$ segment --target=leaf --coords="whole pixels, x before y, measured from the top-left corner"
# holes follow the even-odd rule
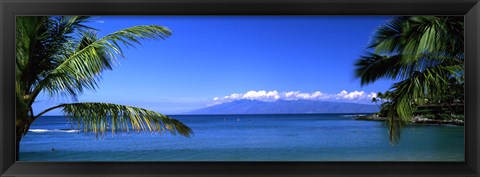
[[[442,98],[445,94],[454,91],[457,95],[463,91],[462,87],[453,88],[454,84],[449,83],[449,80],[453,79],[461,84],[464,73],[464,48],[463,50],[464,33],[463,18],[459,16],[413,16],[411,17],[395,17],[377,30],[370,45],[367,47],[374,52],[360,57],[355,64],[355,73],[356,77],[361,79],[361,85],[370,84],[382,78],[400,80],[391,87],[392,91],[389,96],[388,114],[390,127],[390,139],[392,143],[396,143],[400,137],[400,129],[403,124],[409,121],[418,104],[425,104],[425,100]],[[462,100],[462,98],[456,98],[456,100]]]
[[[61,108],[63,113],[68,116],[69,121],[75,124],[81,128],[86,132],[92,132],[98,135],[103,135],[109,128],[112,133],[120,132],[118,131],[127,132],[131,130],[138,131],[147,131],[163,133],[168,132],[174,135],[179,134],[187,137],[193,134],[193,131],[187,126],[177,120],[159,113],[141,108],[129,106],[107,103],[84,102],[80,103],[62,104],[48,109],[36,116],[37,117],[53,109]]]
[[[69,95],[74,98],[85,89],[95,90],[97,87],[97,81],[102,71],[111,69],[118,56],[123,56],[123,52],[117,43],[121,43],[127,46],[136,46],[133,44],[140,44],[140,40],[145,39],[164,39],[171,34],[170,30],[164,27],[153,25],[137,26],[118,31],[106,36],[101,39],[97,39],[96,35],[92,32],[84,32],[82,38],[76,48],[76,51],[63,60],[48,74],[42,79],[34,90],[34,94],[38,94],[41,90],[45,90],[51,95]]]

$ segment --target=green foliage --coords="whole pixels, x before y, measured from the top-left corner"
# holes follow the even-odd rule
[[[135,107],[114,104],[102,103],[75,103],[71,104],[62,104],[58,106],[65,114],[69,116],[70,122],[75,123],[86,132],[103,133],[110,127],[112,133],[119,131],[129,131],[131,128],[138,131],[145,130],[162,133],[167,131],[173,134],[179,133],[184,136],[188,136],[193,133],[191,129],[179,121],[153,111]]]
[[[159,38],[164,39],[170,35],[170,31],[163,27],[153,25],[151,26],[136,26],[115,32],[101,39],[97,39],[96,35],[93,31],[84,32],[81,40],[73,52],[66,54],[65,57],[60,58],[60,63],[39,82],[34,93],[44,89],[51,95],[57,95],[63,93],[67,93],[74,97],[85,88],[93,90],[97,88],[97,80],[101,72],[107,69],[111,71],[113,63],[117,60],[117,56],[123,56],[123,53],[118,43],[124,44],[126,46],[134,46],[134,44],[140,44],[140,39],[155,39]]]
[[[136,26],[114,32],[102,38],[98,38],[96,30],[84,24],[89,21],[90,17],[84,16],[16,16],[16,96],[17,100],[16,107],[17,115],[16,119],[17,135],[17,143],[27,131],[32,122],[41,115],[51,110],[61,108],[66,115],[71,116],[71,121],[76,123],[85,130],[93,132],[98,135],[104,133],[107,129],[108,122],[110,122],[112,132],[129,130],[129,126],[136,131],[145,130],[159,132],[168,132],[185,136],[192,134],[192,130],[181,122],[161,114],[140,108],[107,103],[82,103],[62,104],[45,110],[37,115],[33,115],[32,105],[39,93],[44,92],[52,96],[68,96],[74,99],[86,89],[94,90],[98,88],[97,84],[101,73],[106,70],[111,70],[118,58],[123,56],[122,47],[134,47],[140,44],[142,40],[151,39],[165,39],[171,35],[171,31],[165,27],[154,25]]]
[[[386,102],[382,104],[381,103],[381,107],[379,113],[378,113],[380,117],[387,117],[392,105],[391,104],[390,102]]]
[[[452,103],[463,103],[464,51],[464,30],[463,16],[413,16],[411,17],[395,17],[377,30],[368,49],[374,50],[361,57],[355,64],[355,73],[363,85],[371,84],[380,79],[391,79],[399,81],[391,86],[388,104],[383,103],[380,114],[389,116],[391,142],[397,142],[400,133],[391,129],[402,127],[400,125],[410,120],[419,105],[444,103],[448,105]]]

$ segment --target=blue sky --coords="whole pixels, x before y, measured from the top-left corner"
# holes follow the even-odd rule
[[[365,48],[377,28],[391,18],[387,16],[151,16],[147,17],[135,16],[130,17],[124,16],[103,16],[94,18],[89,25],[99,30],[99,36],[103,36],[115,31],[137,25],[159,25],[169,27],[174,34],[166,40],[147,40],[135,48],[124,48],[126,59],[121,59],[112,71],[104,71],[98,90],[86,92],[79,97],[79,101],[106,102],[142,107],[167,114],[176,114],[212,105],[244,98],[264,100],[287,99],[319,99],[358,102],[367,102],[371,93],[387,90],[394,81],[380,80],[373,84],[362,87],[358,79],[354,78],[354,62],[365,52]],[[41,94],[34,106],[35,113],[59,103],[71,102],[71,99],[58,97],[53,99]],[[49,112],[47,115],[60,115],[60,110]]]

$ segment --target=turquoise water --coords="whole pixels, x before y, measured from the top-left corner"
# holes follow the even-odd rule
[[[192,128],[195,134],[188,138],[166,134],[159,135],[146,132],[117,134],[113,136],[109,133],[101,139],[96,139],[95,135],[79,132],[66,123],[65,117],[57,116],[48,116],[39,118],[31,127],[29,132],[22,140],[20,146],[19,160],[24,161],[464,161],[464,126],[413,125],[403,128],[399,145],[390,145],[388,137],[388,130],[383,122],[353,120],[354,115],[334,114],[304,114],[302,115],[222,115],[206,116],[192,115],[172,116]]]

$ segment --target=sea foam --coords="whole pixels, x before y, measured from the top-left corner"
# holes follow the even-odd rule
[[[38,133],[55,132],[70,133],[80,132],[82,130],[70,129],[31,129],[28,131]]]

